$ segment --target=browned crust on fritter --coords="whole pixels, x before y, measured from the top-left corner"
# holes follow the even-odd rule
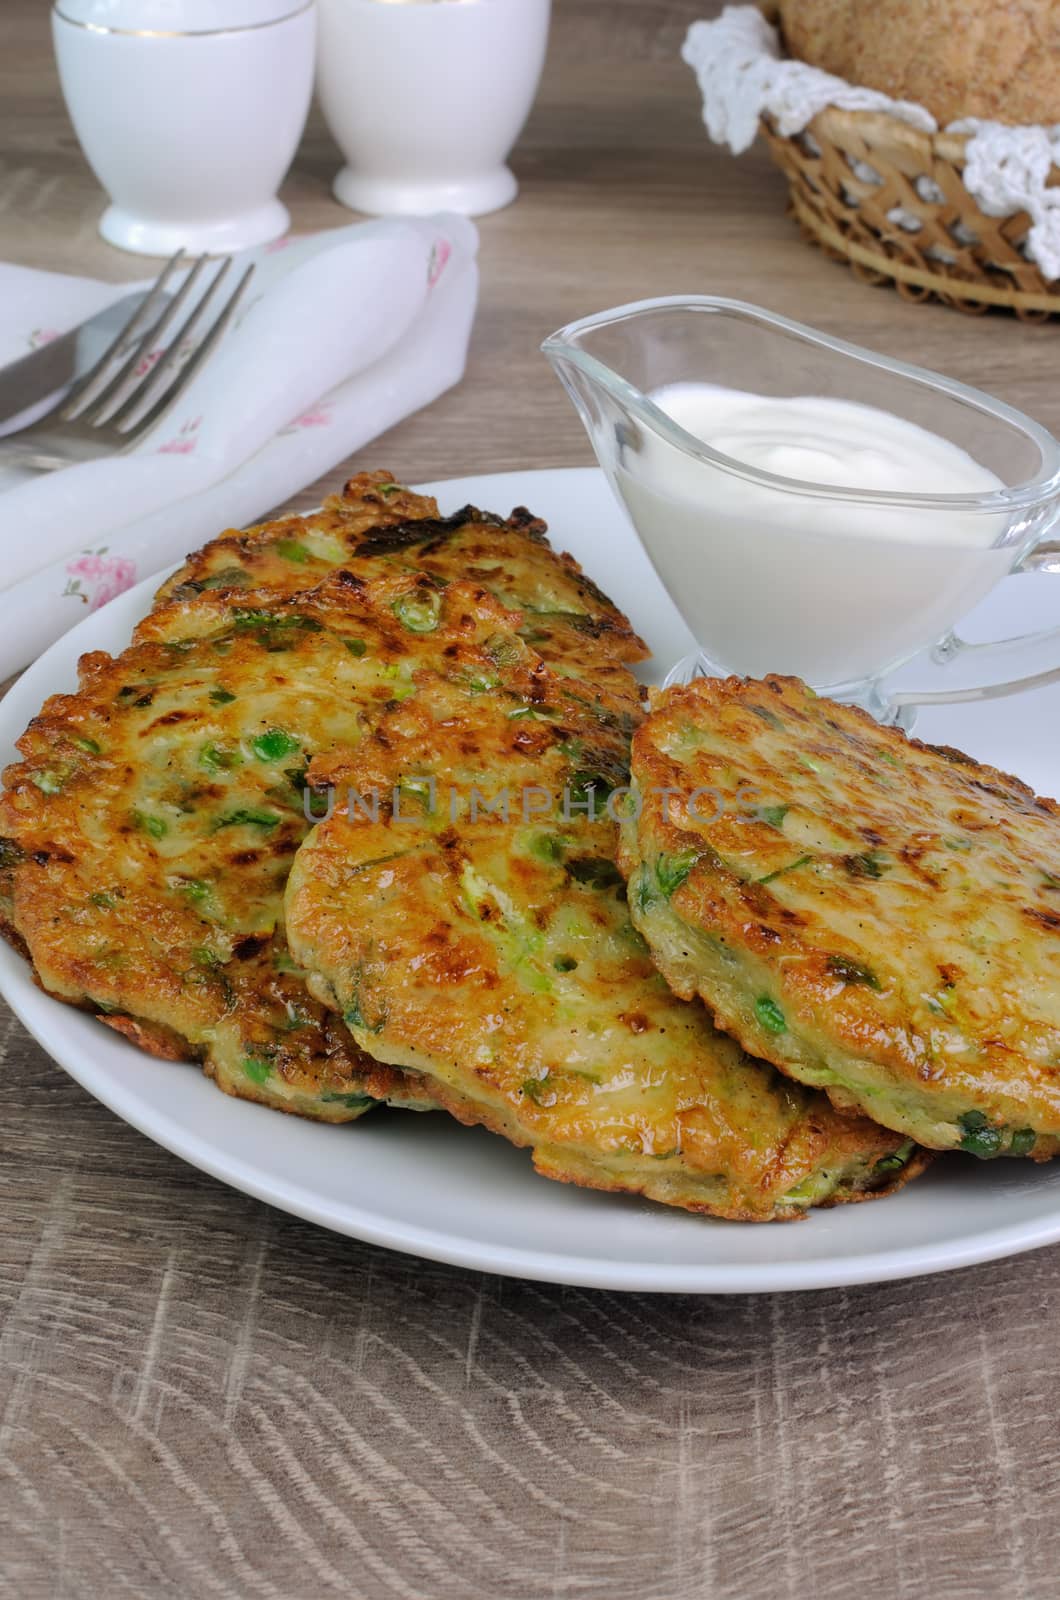
[[[122,786],[135,755],[116,728],[126,684],[147,685],[174,664],[163,643],[132,645],[118,659],[97,651],[80,658],[78,691],[50,696],[17,743],[24,759],[8,766],[0,809],[0,825],[7,837],[5,884],[11,911],[4,917],[14,941],[37,961],[36,977],[52,996],[92,1013],[152,1055],[198,1061],[208,1054],[208,1033],[238,1009],[248,1052],[267,1039],[266,1018],[290,1003],[303,1019],[299,1031],[273,1046],[274,1082],[302,1095],[315,1085],[336,1098],[317,1112],[324,1120],[348,1120],[349,1111],[338,1098],[345,1093],[401,1097],[402,1078],[359,1050],[346,1030],[307,994],[301,979],[272,968],[273,935],[236,939],[233,957],[224,969],[225,992],[210,983],[190,994],[180,974],[189,966],[189,951],[211,930],[161,891],[162,866],[153,859],[151,842],[133,824]],[[109,882],[120,859],[143,861],[143,875],[125,884],[130,897],[81,925],[75,915]],[[337,577],[323,586],[316,608],[317,619],[347,620],[345,588]],[[101,840],[84,827],[88,809],[111,784],[121,805],[102,799],[112,836]],[[295,848],[286,821],[266,839],[249,843],[265,869],[271,856]],[[128,958],[122,969],[100,961],[90,942],[102,925]],[[380,579],[378,597],[382,608],[416,582],[406,574]],[[248,1081],[227,1079],[222,1087],[259,1102],[278,1103]],[[63,773],[62,792],[51,793],[39,784],[52,768]],[[502,624],[508,615],[493,603],[491,620]],[[390,690],[382,688],[378,703],[385,704]],[[267,614],[283,618],[282,606]],[[179,1028],[166,1017],[184,1019]]]
[[[637,1188],[616,1181],[609,1183],[600,1175],[577,1170],[552,1147],[533,1151],[534,1169],[549,1179],[583,1188],[627,1195],[664,1203],[700,1216],[718,1216],[717,1208],[686,1199],[677,1200],[653,1191],[653,1186],[647,1185]],[[935,1158],[934,1152],[918,1149],[903,1168],[888,1182],[871,1189],[845,1190],[815,1202],[814,1209],[820,1210],[880,1199],[898,1193],[906,1184],[922,1174]],[[761,1223],[765,1210],[731,1205],[725,1212],[725,1220],[733,1222]],[[804,1206],[770,1211],[769,1220],[779,1222],[799,1222],[812,1215]]]
[[[629,621],[569,554],[552,550],[546,535],[546,524],[523,507],[514,508],[507,520],[470,506],[442,518],[436,501],[396,485],[387,472],[370,472],[349,479],[341,495],[329,496],[320,512],[287,518],[221,536],[193,555],[157,592],[155,614],[140,625],[137,637],[168,635],[183,624],[172,605],[184,607],[183,622],[190,627],[196,605],[204,598],[226,597],[234,604],[257,604],[261,592],[275,598],[290,596],[320,582],[327,572],[340,565],[359,577],[373,577],[381,562],[401,561],[429,575],[480,583],[510,607],[522,603],[512,584],[520,562],[533,561],[536,571],[563,581],[582,614],[566,611],[557,617],[527,617],[527,627],[556,631],[558,643],[565,629],[576,631],[583,666],[590,675],[596,661],[611,664],[645,659],[649,652]],[[276,555],[278,545],[298,545],[311,528],[329,536],[344,553],[285,562]],[[549,659],[547,644],[540,653]],[[451,543],[459,554],[448,554]]]
[[[96,1012],[96,1019],[120,1034],[146,1053],[160,1059],[171,1061],[186,1061],[195,1059],[195,1053],[191,1049],[188,1042],[172,1031],[158,1024],[149,1023],[126,1015],[112,1015]]]
[[[811,1214],[805,1206],[777,1207],[774,1196],[788,1177],[792,1183],[805,1172],[808,1153],[804,1137],[797,1150],[782,1148],[759,1187],[762,1202],[755,1207],[731,1200],[725,1205],[702,1203],[680,1192],[662,1173],[657,1181],[632,1182],[629,1177],[609,1177],[606,1170],[578,1149],[554,1143],[522,1124],[510,1106],[491,1105],[459,1095],[443,1081],[428,1074],[405,1073],[406,1082],[424,1080],[425,1096],[465,1127],[480,1127],[519,1148],[529,1150],[535,1170],[543,1177],[593,1191],[629,1195],[705,1217],[720,1217],[733,1222],[798,1221]],[[875,1134],[881,1157],[893,1149],[893,1139],[856,1113],[846,1116],[824,1110],[820,1125],[811,1130],[811,1144],[821,1151],[862,1153]],[[903,1168],[872,1188],[845,1190],[815,1204],[817,1209],[881,1198],[897,1193],[910,1181],[924,1172],[934,1159],[934,1152],[917,1149]],[[796,1132],[805,1135],[805,1124]]]
[[[630,925],[614,863],[615,825],[604,816],[563,819],[555,804],[563,785],[581,771],[606,774],[619,787],[625,781],[626,739],[615,724],[601,725],[529,651],[492,696],[469,696],[451,681],[391,709],[353,754],[334,752],[311,766],[310,780],[387,793],[402,774],[431,773],[444,797],[483,784],[486,793],[544,785],[554,802],[531,829],[511,820],[469,820],[465,804],[412,833],[384,810],[372,817],[339,806],[302,847],[288,885],[287,916],[292,948],[373,1055],[431,1078],[436,1097],[452,1114],[533,1149],[549,1167],[591,1186],[621,1189],[706,1214],[763,1218],[807,1208],[787,1194],[804,1182],[866,1182],[880,1193],[893,1186],[889,1168],[874,1174],[876,1161],[894,1158],[901,1141],[864,1117],[843,1117],[822,1096],[788,1086],[711,1029],[699,1005],[681,1006],[668,996]]]
[[[645,800],[637,833],[659,853],[696,856],[695,865],[670,900],[674,912],[689,929],[700,930],[774,976],[784,1011],[808,1031],[822,1025],[838,1051],[879,1065],[898,1083],[954,1088],[931,1048],[927,1019],[904,1010],[899,974],[922,934],[926,952],[940,948],[943,937],[929,918],[943,914],[942,883],[932,875],[930,852],[948,829],[979,842],[995,837],[1018,856],[1017,831],[1029,827],[1042,842],[1040,905],[1023,907],[1026,937],[1055,940],[1060,933],[1060,906],[1049,905],[1046,867],[1060,872],[1060,806],[1036,794],[1021,780],[947,746],[932,746],[883,726],[859,708],[819,700],[797,679],[772,676],[760,681],[705,679],[653,695],[651,715],[633,737],[633,768]],[[763,799],[788,800],[794,791],[784,761],[829,763],[851,785],[845,806],[834,805],[830,822],[852,834],[846,852],[806,846],[808,861],[832,864],[817,901],[796,897],[789,874],[801,848],[731,806],[707,825],[692,818],[684,802],[695,785],[716,783],[726,761],[732,784],[754,784]],[[1014,1095],[1046,1094],[1060,1106],[1060,1071],[1020,1051],[1015,1032],[998,1035],[1008,1002],[1003,971],[977,996],[980,1056],[966,1071],[969,1107],[976,1107],[975,1083],[1005,1082]],[[785,1071],[784,1038],[771,1042],[707,982],[692,981],[656,945],[654,953],[677,994],[703,997],[721,1026]],[[899,881],[925,924],[875,928],[871,916],[885,917],[887,888]],[[688,728],[700,728],[729,751],[668,755]],[[959,992],[964,970],[940,960],[934,982]],[[999,907],[1010,885],[997,885],[966,904],[969,921],[980,903]],[[866,1102],[845,1087],[826,1086],[836,1106],[850,1109]],[[1041,1131],[1032,1158],[1046,1160],[1058,1149],[1057,1136]],[[881,976],[872,984],[856,978],[859,963]],[[774,739],[767,719],[779,715],[785,732]],[[843,961],[854,963],[855,981],[842,981]],[[638,864],[626,849],[621,861],[628,876]],[[946,927],[945,937],[960,942],[960,924]],[[873,1114],[887,1122],[887,1111],[873,1099]],[[878,791],[881,772],[892,787]],[[773,761],[762,755],[773,738]]]

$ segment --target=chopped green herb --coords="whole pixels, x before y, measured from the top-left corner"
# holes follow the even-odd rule
[[[786,1019],[780,1007],[768,996],[761,996],[755,1002],[754,1010],[757,1020],[766,1031],[775,1034],[779,1034],[787,1031]]]
[[[196,965],[205,968],[211,968],[222,964],[222,958],[209,948],[203,946],[194,948],[191,952],[192,958]]]
[[[552,1104],[552,1099],[546,1100],[544,1096],[550,1093],[552,1084],[551,1074],[547,1074],[542,1078],[532,1078],[524,1080],[521,1086],[523,1093],[538,1106]]]
[[[648,867],[644,865],[639,870],[631,881],[637,907],[642,912],[648,912],[657,901],[659,897],[655,880]]]
[[[205,880],[190,878],[192,879],[177,880],[174,886],[191,901],[198,903],[208,898],[213,893],[213,886]]]
[[[441,612],[441,595],[437,590],[418,590],[395,599],[391,608],[397,618],[408,631],[419,634],[434,632],[439,624]]]
[[[242,765],[242,758],[237,750],[214,743],[205,745],[199,754],[199,765],[208,771],[215,772],[232,769]]]
[[[377,492],[386,500],[396,493],[400,492],[402,486],[396,482],[383,483],[377,486]]]
[[[687,850],[673,855],[660,855],[655,862],[655,875],[660,890],[667,900],[685,883],[698,859],[695,850]]]
[[[209,698],[211,702],[216,705],[222,705],[231,703],[236,700],[235,694],[223,688],[216,688],[210,692]]]
[[[756,705],[752,705],[749,709],[764,722],[771,727],[779,731],[783,731],[785,725],[779,716],[769,708]]]
[[[550,864],[562,863],[565,858],[565,848],[563,840],[557,834],[546,832],[540,832],[531,836],[528,845],[530,852],[541,861]]]
[[[815,858],[809,854],[805,854],[796,860],[783,867],[779,868],[757,880],[761,884],[767,884],[784,875],[811,863]]]
[[[387,1017],[387,1009],[384,1003],[375,1017],[369,1017],[366,1013],[362,994],[363,984],[363,967],[359,964],[354,968],[351,980],[351,998],[343,1014],[343,1019],[349,1028],[375,1034],[381,1033],[386,1025]]]
[[[56,794],[61,792],[65,780],[62,775],[52,769],[46,769],[42,772],[33,774],[32,781],[39,790],[46,794]]]
[[[1036,1142],[1036,1132],[1030,1128],[1013,1130],[1009,1145],[1009,1153],[1014,1156],[1022,1156],[1030,1153]]]
[[[894,1152],[879,1159],[875,1164],[874,1171],[883,1174],[900,1171],[906,1166],[915,1147],[914,1141],[910,1140],[905,1142]]]
[[[214,824],[214,832],[227,827],[245,825],[256,826],[266,829],[271,829],[279,825],[281,818],[274,813],[254,808],[241,808],[218,817]]]
[[[554,969],[558,972],[563,973],[574,971],[578,965],[577,961],[573,956],[564,955],[555,958],[552,964]]]
[[[851,876],[879,879],[887,869],[887,865],[880,861],[877,850],[843,857],[844,865]]]
[[[367,645],[366,641],[360,638],[347,638],[343,641],[350,654],[358,658],[364,657],[367,652]]]
[[[307,972],[296,963],[288,950],[282,947],[274,947],[272,954],[272,964],[276,971],[292,975],[304,979],[308,976]]]
[[[758,807],[754,814],[757,819],[778,830],[782,828],[784,820],[790,808],[786,805],[769,805]]]
[[[168,833],[168,824],[160,817],[134,810],[132,814],[132,820],[138,828],[156,840],[160,839]]]
[[[227,567],[201,581],[198,587],[203,590],[213,590],[227,587],[246,588],[250,583],[250,574],[240,567]]]
[[[358,1002],[354,1001],[343,1011],[343,1021],[352,1029],[365,1029],[367,1024]]]
[[[881,989],[880,980],[870,968],[847,957],[839,955],[832,955],[827,958],[827,969],[831,975],[847,985],[864,985],[877,992]]]
[[[287,649],[287,636],[300,632],[323,632],[323,625],[315,619],[298,613],[292,614],[252,608],[234,610],[231,625],[238,631],[261,630],[261,641],[269,648]]]
[[[958,1117],[958,1124],[963,1133],[958,1146],[961,1150],[983,1159],[993,1158],[1000,1153],[1002,1141],[1002,1128],[990,1124],[985,1114],[977,1110],[971,1110]]]
[[[263,761],[274,761],[284,758],[300,748],[300,740],[283,730],[274,728],[250,740],[251,747],[258,758]]]
[[[956,1006],[955,991],[953,985],[949,985],[934,996],[927,997],[928,1009],[937,1015],[952,1017]]]
[[[434,785],[429,778],[401,778],[397,786],[400,795],[416,803],[424,815],[433,815]]]
[[[567,870],[577,882],[599,889],[611,888],[622,884],[624,880],[621,873],[613,861],[603,858],[585,857],[567,862]]]
[[[242,630],[275,624],[279,622],[277,615],[271,611],[260,609],[237,608],[233,613],[232,622],[235,628]]]
[[[281,558],[299,564],[305,564],[310,558],[310,552],[304,544],[292,539],[283,539],[276,542],[274,549]]]
[[[592,803],[593,807],[605,805],[615,786],[606,778],[597,773],[581,772],[572,775],[567,787],[568,805],[581,807]]]
[[[360,1110],[369,1108],[377,1103],[373,1097],[367,1094],[352,1092],[347,1093],[331,1091],[323,1091],[320,1096],[321,1102],[341,1104],[352,1110]]]
[[[106,892],[101,891],[97,891],[90,894],[88,898],[90,903],[101,909],[111,909],[116,905],[116,900],[114,896]]]
[[[809,770],[815,773],[819,773],[824,770],[823,765],[820,761],[813,757],[805,754],[800,754],[799,759],[804,766]]]
[[[95,740],[86,736],[78,736],[73,738],[73,743],[79,748],[84,751],[91,754],[101,754],[101,745]]]
[[[245,1057],[242,1064],[245,1075],[253,1082],[262,1086],[269,1078],[272,1070],[269,1062],[257,1057]]]
[[[830,1177],[827,1172],[815,1172],[808,1176],[784,1194],[783,1198],[785,1202],[796,1203],[811,1202],[828,1191],[827,1186]]]
[[[379,669],[380,674],[385,680],[394,680],[394,686],[391,692],[391,698],[399,703],[413,696],[416,692],[416,685],[402,676],[402,665],[395,663],[383,663]]]

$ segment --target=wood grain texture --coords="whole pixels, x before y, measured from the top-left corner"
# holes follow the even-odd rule
[[[859,1591],[950,1600],[1055,1596],[1060,1444],[1051,1425],[1059,1370],[1060,1251],[921,1282],[791,1297],[669,1298],[565,1290],[453,1271],[341,1240],[229,1191],[153,1146],[89,1099],[5,1015],[0,1035],[0,1591],[24,1600],[110,1596],[389,1600],[842,1600]],[[894,293],[870,290],[802,244],[783,214],[783,184],[761,153],[736,162],[706,145],[691,77],[676,56],[687,22],[713,7],[695,0],[559,0],[544,91],[515,160],[524,191],[516,207],[482,223],[483,302],[465,385],[296,498],[309,506],[353,468],[381,463],[412,479],[590,459],[564,398],[535,349],[541,337],[568,318],[638,295],[692,289],[734,293],[991,388],[1060,429],[1055,332],[904,304]],[[42,0],[4,0],[0,16],[0,258],[124,279],[143,270],[95,238],[100,199],[59,103]],[[300,229],[345,221],[327,188],[338,154],[314,120],[285,190]]]

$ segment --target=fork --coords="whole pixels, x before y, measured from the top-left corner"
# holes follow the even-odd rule
[[[217,272],[196,303],[191,302],[210,258],[202,255],[192,266],[183,285],[166,303],[166,285],[185,262],[182,250],[168,262],[145,300],[94,367],[78,381],[57,406],[23,430],[0,439],[0,465],[22,466],[47,471],[130,450],[153,429],[183,392],[219,342],[234,315],[255,268],[249,266],[197,342],[193,342],[232,265],[233,257],[224,257]],[[158,361],[146,362],[168,333],[170,339]],[[179,327],[174,326],[185,308],[189,313]]]

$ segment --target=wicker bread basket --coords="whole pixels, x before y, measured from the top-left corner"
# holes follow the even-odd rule
[[[985,216],[962,182],[966,137],[948,133],[927,134],[885,113],[828,108],[817,115],[802,134],[782,138],[765,118],[761,128],[774,159],[788,179],[792,209],[805,234],[835,258],[845,260],[860,278],[873,284],[892,283],[909,301],[936,299],[972,315],[995,307],[1005,307],[1027,322],[1043,322],[1060,313],[1060,280],[1047,280],[1019,248],[1031,224],[1024,211],[1002,218]],[[1053,167],[1049,182],[1060,185],[1060,171]]]

